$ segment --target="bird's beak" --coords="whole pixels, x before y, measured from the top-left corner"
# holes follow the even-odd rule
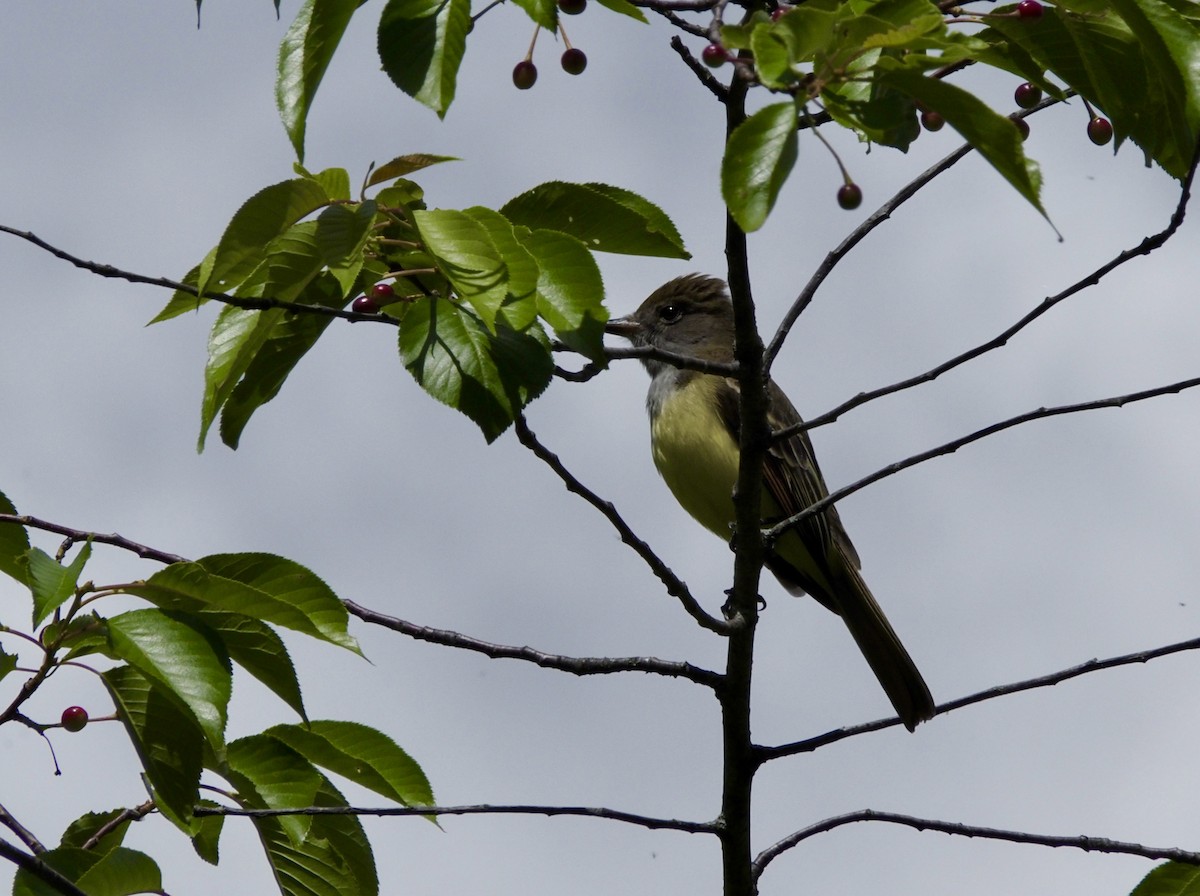
[[[629,316],[609,320],[605,326],[605,332],[620,336],[631,340],[642,331],[641,324]]]

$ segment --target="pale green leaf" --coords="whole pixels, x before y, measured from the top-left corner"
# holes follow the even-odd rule
[[[755,231],[764,224],[797,157],[797,112],[794,102],[787,101],[763,107],[741,123],[730,136],[724,154],[721,171],[722,195],[732,217],[745,232]]]

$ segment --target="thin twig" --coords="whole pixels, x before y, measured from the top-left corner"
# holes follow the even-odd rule
[[[85,260],[49,243],[30,232],[0,224],[0,231],[20,238],[75,266],[100,276],[171,289],[199,297],[199,291],[192,285],[162,277],[152,277],[124,270],[108,264],[101,264]],[[355,312],[321,305],[291,302],[270,298],[249,298],[220,293],[206,292],[202,298],[248,310],[282,309],[296,313],[340,318],[353,322],[369,321],[387,323],[398,326],[400,320],[385,315]]]
[[[495,659],[517,659],[543,667],[581,676],[622,672],[640,672],[689,680],[715,689],[721,685],[721,674],[684,662],[668,661],[653,657],[576,657],[546,653],[527,646],[521,647],[492,643],[452,631],[419,625],[366,608],[350,600],[342,600],[349,612],[365,622],[387,628],[418,640],[480,653]]]
[[[1142,239],[1138,245],[1125,250],[1054,296],[1048,297],[1012,325],[994,337],[920,374],[886,386],[860,393],[824,414],[813,417],[804,424],[776,434],[779,439],[802,429],[811,429],[834,421],[848,411],[873,400],[931,381],[979,356],[1004,346],[1012,337],[1063,301],[1100,282],[1105,276],[1134,258],[1147,255],[1159,248],[1172,238],[1182,225],[1190,199],[1192,186],[1200,160],[1200,140],[1198,149],[1182,182],[1180,195],[1167,226],[1162,231]],[[803,308],[811,299],[812,293],[819,284],[818,275],[823,276],[819,271],[798,299],[785,322],[788,328]],[[777,350],[787,332],[782,324],[769,351]],[[831,253],[822,267],[830,263]]]
[[[1134,664],[1143,664],[1152,660],[1177,653],[1200,649],[1200,638],[1193,638],[1163,646],[1102,659],[1094,659],[1044,675],[996,686],[939,704],[935,714],[944,714],[967,706],[1020,692],[1054,686],[1066,681],[1098,671]],[[821,747],[855,736],[898,725],[901,720],[892,717],[836,730],[811,738],[775,747],[759,747],[757,752],[760,762],[813,751]]]
[[[696,59],[679,36],[672,36],[670,46],[680,57],[698,79],[720,102],[725,103],[728,98],[728,87],[716,78],[709,69]],[[700,34],[704,36],[707,32],[700,28]]]
[[[292,809],[250,809],[235,807],[196,806],[193,811],[196,816],[240,816],[258,818],[300,815],[409,816],[479,815],[513,814],[553,816],[582,816],[623,822],[654,830],[674,830],[689,833],[716,834],[720,829],[719,821],[697,822],[648,816],[602,807],[531,805],[482,805],[385,807],[375,808],[351,807],[304,807]]]
[[[529,428],[523,414],[518,414],[515,423],[516,434],[520,442],[551,468],[562,481],[568,490],[580,496],[599,511],[617,531],[623,542],[629,545],[646,563],[667,588],[668,593],[677,598],[689,614],[704,628],[723,634],[728,632],[728,625],[707,613],[693,596],[687,586],[654,552],[647,543],[638,537],[620,515],[611,502],[604,500],[585,486],[569,471],[557,456],[543,445]]]
[[[1129,394],[1084,402],[1036,409],[991,424],[977,431],[884,467],[861,479],[835,491],[796,514],[764,531],[767,538],[776,539],[786,531],[814,514],[819,513],[831,505],[873,483],[928,460],[953,453],[965,446],[1000,432],[1031,421],[1092,410],[1117,407],[1183,391],[1200,386],[1200,376]]]
[[[90,541],[114,546],[134,553],[141,558],[157,560],[165,564],[180,562],[187,562],[185,558],[143,545],[114,533],[106,534],[76,529],[26,515],[0,514],[0,524],[15,524],[34,528],[62,535],[74,542]]]
[[[770,862],[784,852],[813,836],[852,823],[871,821],[909,826],[918,830],[932,830],[952,835],[1055,847],[1069,847],[1091,852],[1133,855],[1151,859],[1162,859],[1200,865],[1200,852],[1171,848],[1151,847],[1136,843],[1089,836],[1062,836],[1038,834],[922,818],[896,813],[864,809],[832,817],[795,832],[759,853],[753,863],[753,873],[757,880]]]
[[[125,824],[142,820],[145,816],[154,812],[156,808],[153,801],[146,801],[138,806],[131,808],[126,808],[95,831],[81,847],[85,850],[95,849],[103,838]]]
[[[32,853],[37,854],[45,852],[46,848],[34,834],[17,821],[15,817],[8,811],[6,807],[0,804],[0,823],[11,830],[25,845]]]

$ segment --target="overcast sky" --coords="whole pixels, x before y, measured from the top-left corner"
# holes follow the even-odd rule
[[[508,434],[489,448],[471,422],[426,397],[398,362],[393,327],[336,324],[231,452],[216,441],[194,453],[210,309],[146,329],[168,293],[84,273],[12,237],[0,237],[0,487],[23,512],[81,528],[120,534],[190,558],[221,551],[272,551],[310,566],[342,596],[416,622],[569,655],[652,655],[720,668],[722,642],[697,628],[604,522]],[[1194,475],[1200,393],[1186,393],[1128,407],[1031,423],[884,480],[841,503],[868,580],[941,702],[990,686],[1198,634],[1200,488]],[[200,31],[190,0],[116,3],[6,3],[0,25],[0,220],[86,258],[150,275],[181,276],[215,243],[230,215],[253,191],[291,176],[292,153],[272,104],[275,48],[298,4],[285,0],[279,22],[268,0],[207,0]],[[592,9],[567,24],[590,64],[577,79],[557,69],[558,47],[542,35],[536,88],[517,92],[508,78],[533,29],[515,6],[495,9],[473,30],[457,101],[443,122],[396,90],[379,71],[372,34],[381,3],[361,9],[309,118],[308,167],[346,166],[357,183],[368,163],[415,151],[463,157],[418,175],[432,207],[494,206],[552,178],[614,183],[644,194],[672,215],[695,258],[690,262],[600,257],[610,309],[624,314],[665,279],[694,270],[722,274],[722,212],[716,180],[723,112],[666,45],[671,31]],[[815,416],[858,392],[915,374],[998,333],[1039,303],[1168,222],[1178,186],[1128,146],[1117,156],[1086,141],[1084,109],[1075,105],[1037,115],[1027,149],[1044,166],[1046,206],[1064,241],[979,158],[969,157],[910,202],[839,267],[793,332],[774,373],[804,415]],[[756,847],[827,816],[866,807],[981,825],[1195,848],[1200,812],[1193,788],[1197,654],[1184,654],[969,708],[908,732],[892,729],[768,766],[757,780]],[[369,660],[290,637],[311,717],[358,719],[387,731],[425,767],[440,802],[599,805],[676,818],[711,819],[719,807],[719,728],[715,700],[688,683],[630,676],[582,679],[413,642],[354,623]],[[812,435],[832,487],[1017,412],[1140,390],[1196,375],[1195,226],[1189,221],[1175,241],[1057,308],[1005,348],[923,387],[862,407]],[[475,818],[367,820],[386,893],[719,894],[718,845],[707,838],[579,819]],[[825,834],[779,858],[761,879],[762,894],[1126,894],[1154,864],[1145,860],[972,840],[872,823]],[[649,460],[642,368],[626,362],[586,385],[558,382],[528,410],[530,425],[581,479],[606,496],[714,612],[730,582],[731,554],[675,506]],[[759,743],[782,743],[889,713],[887,701],[837,618],[765,579],[753,729]],[[949,129],[922,137],[907,155],[834,139],[867,198],[855,214],[836,208],[837,167],[817,142],[801,137],[800,161],[768,226],[750,241],[760,320],[769,334],[823,255],[894,190],[958,144]],[[0,802],[50,844],[76,815],[144,800],[132,752],[116,724],[54,736],[62,777],[35,734],[11,724],[0,731]],[[218,869],[202,864],[164,820],[147,819],[126,840],[160,860],[171,893],[268,893],[270,876],[248,822],[227,822]],[[86,672],[66,673],[41,690],[27,711],[48,722],[73,702],[106,713],[105,694]],[[291,719],[245,677],[237,679],[230,737]],[[97,549],[90,579],[127,582],[156,568],[113,549]],[[0,619],[21,625],[29,595],[0,581]],[[976,85],[1008,112],[1014,79],[976,75]],[[358,804],[380,801],[346,787]]]

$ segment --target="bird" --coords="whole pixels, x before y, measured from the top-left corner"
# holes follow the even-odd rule
[[[733,495],[739,468],[740,389],[737,377],[682,368],[658,357],[642,358],[651,379],[646,404],[650,419],[652,460],[679,504],[706,529],[729,541],[735,518]],[[934,716],[935,705],[927,684],[862,577],[859,557],[833,505],[786,530],[770,547],[764,563],[786,590],[795,595],[807,594],[840,616],[908,731]],[[735,316],[726,284],[718,278],[695,273],[671,280],[650,294],[633,314],[607,321],[606,331],[634,343],[706,362],[734,363]],[[771,525],[802,511],[829,494],[808,435],[804,430],[771,441],[763,461],[763,525]],[[803,421],[784,391],[770,378],[766,383],[767,421],[773,433]]]

